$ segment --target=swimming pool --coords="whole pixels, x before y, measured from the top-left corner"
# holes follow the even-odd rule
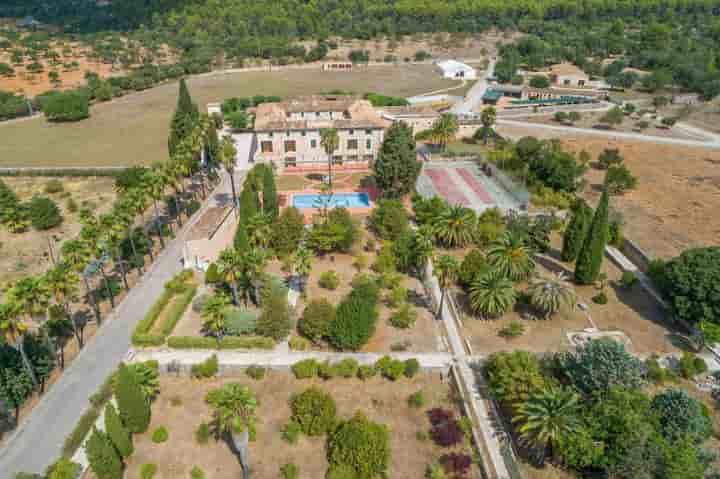
[[[326,206],[330,208],[340,207],[351,208],[366,208],[370,206],[370,201],[367,193],[361,192],[359,193],[336,193],[332,195],[312,194],[297,194],[293,196],[292,205],[298,209],[319,208]]]

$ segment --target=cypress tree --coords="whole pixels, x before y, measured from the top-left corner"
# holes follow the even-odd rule
[[[177,106],[171,122],[170,133],[168,141],[168,149],[171,156],[173,155],[178,144],[189,134],[199,117],[199,112],[197,107],[192,101],[191,97],[184,79],[180,79],[179,93]]]
[[[121,459],[107,435],[93,427],[93,432],[86,445],[86,450],[90,466],[98,479],[121,479],[123,474],[123,464]]]
[[[130,456],[134,450],[132,440],[129,432],[123,424],[115,408],[112,403],[108,403],[106,406],[104,418],[105,422],[105,430],[111,441],[121,457],[126,458]]]
[[[608,231],[609,197],[607,189],[604,189],[599,203],[594,215],[593,219],[578,256],[575,271],[575,278],[578,283],[583,284],[590,284],[595,281],[600,271],[604,254],[604,249],[607,241]]]
[[[270,167],[266,166],[264,169],[263,182],[263,212],[270,217],[273,221],[278,217],[279,211],[279,203],[275,181],[273,172]]]
[[[118,372],[118,376],[115,393],[120,417],[123,423],[131,433],[141,433],[147,430],[150,420],[151,412],[149,403],[137,381],[136,377],[125,365],[121,365]]]
[[[239,199],[239,209],[240,221],[246,221],[258,213],[261,209],[259,197],[256,189],[253,183],[245,181],[245,183]]]
[[[571,262],[576,261],[591,222],[593,212],[589,205],[582,199],[577,199],[572,210],[572,216],[564,232],[561,257],[564,262]]]

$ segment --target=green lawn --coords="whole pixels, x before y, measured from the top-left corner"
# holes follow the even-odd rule
[[[0,166],[55,167],[86,166],[125,166],[151,163],[165,158],[168,127],[177,96],[177,84],[167,84],[147,91],[126,96],[110,103],[94,106],[91,119],[71,124],[49,124],[43,119],[39,119],[0,125]],[[442,78],[434,72],[432,65],[402,65],[365,68],[343,73],[314,70],[291,70],[271,72],[254,72],[195,77],[189,80],[189,87],[195,100],[203,110],[207,102],[217,102],[231,96],[248,96],[259,94],[287,96],[320,93],[336,89],[361,93],[371,91],[390,95],[409,96],[451,86],[458,82]]]

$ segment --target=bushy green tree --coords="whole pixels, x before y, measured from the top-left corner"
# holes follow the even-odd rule
[[[591,223],[593,212],[592,208],[582,199],[577,199],[573,206],[570,220],[564,232],[561,256],[562,260],[566,262],[574,262],[577,258],[579,254]]]
[[[355,288],[338,306],[335,319],[330,325],[328,334],[330,342],[339,349],[346,350],[358,350],[368,342],[374,332],[378,314],[377,308],[378,294],[377,285],[366,283]]]
[[[310,387],[301,393],[293,396],[290,401],[290,405],[292,413],[291,420],[300,425],[302,432],[310,436],[316,436],[324,434],[331,431],[335,427],[336,421],[336,405],[334,400],[331,395],[316,387]]]
[[[583,284],[591,284],[596,280],[601,269],[608,233],[609,197],[608,191],[605,189],[601,197],[598,205],[578,256],[575,269],[575,278],[578,283]]]
[[[579,347],[575,353],[569,353],[564,355],[561,360],[566,374],[575,387],[586,394],[605,393],[615,386],[623,387],[631,390],[640,388],[643,383],[644,369],[642,363],[626,351],[623,344],[611,339],[599,339],[590,341],[583,346]]]
[[[270,337],[276,340],[281,340],[287,337],[291,328],[291,312],[287,300],[287,290],[284,286],[272,281],[268,281],[264,287],[262,293],[262,311],[257,321],[256,327],[256,331],[259,335]]]
[[[272,246],[278,255],[287,255],[293,253],[297,250],[305,232],[304,221],[304,216],[296,207],[286,207],[280,214],[277,220],[273,225]]]
[[[146,397],[135,376],[126,365],[122,364],[119,368],[115,390],[115,396],[117,401],[119,414],[123,424],[133,433],[141,433],[147,430],[150,420],[151,413],[149,400]]]
[[[485,366],[489,388],[500,402],[513,407],[520,405],[528,399],[529,395],[543,389],[548,383],[542,371],[539,359],[534,354],[524,351],[514,351],[496,353],[490,356]]]
[[[708,412],[703,404],[690,396],[684,389],[669,389],[653,397],[651,411],[655,413],[659,421],[659,432],[671,443],[687,437],[698,444],[708,438],[712,431],[712,424]]]
[[[132,439],[129,432],[123,424],[115,408],[111,402],[106,405],[104,418],[105,422],[105,430],[110,440],[121,457],[126,458],[132,454],[133,450],[133,446]]]
[[[43,112],[48,120],[54,122],[72,122],[84,119],[90,117],[89,106],[89,99],[84,93],[78,92],[54,92],[45,99],[42,106]]]
[[[403,204],[400,200],[392,199],[381,199],[373,210],[368,220],[369,225],[378,236],[384,239],[391,240],[395,240],[409,228],[409,222],[407,212]]]
[[[357,412],[350,420],[342,422],[328,439],[327,452],[331,469],[339,467],[350,467],[357,473],[357,479],[372,479],[382,477],[386,474],[390,459],[389,432],[385,426],[369,421],[363,413]]]
[[[330,326],[335,318],[335,308],[330,302],[323,298],[311,301],[306,307],[301,318],[298,322],[298,328],[301,334],[316,343],[325,338],[328,334]]]
[[[99,479],[121,479],[123,475],[123,464],[121,459],[107,434],[94,428],[86,445],[86,450],[91,469]]]
[[[60,210],[54,201],[46,197],[36,196],[28,203],[28,212],[29,218],[33,227],[38,230],[47,230],[55,227],[61,224],[63,220]]]
[[[49,467],[47,473],[47,479],[76,479],[81,469],[80,465],[67,458],[61,458]]]
[[[375,183],[384,197],[391,198],[400,198],[413,190],[421,169],[421,163],[417,161],[417,156],[412,128],[403,122],[394,122],[386,132],[384,139],[377,158],[373,164],[373,172]]]

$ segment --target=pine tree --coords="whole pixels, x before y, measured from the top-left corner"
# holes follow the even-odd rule
[[[121,459],[110,440],[106,434],[94,428],[92,433],[86,445],[86,450],[90,466],[98,479],[121,479],[123,474],[123,464]]]
[[[578,283],[583,284],[590,284],[595,281],[600,271],[604,254],[604,249],[607,241],[608,231],[609,197],[607,190],[605,189],[602,195],[591,224],[580,251],[578,255],[575,271],[575,278]]]
[[[147,430],[150,420],[151,411],[149,401],[145,396],[134,375],[125,365],[121,365],[118,372],[118,376],[115,393],[120,417],[123,423],[131,433],[141,433]]]
[[[178,144],[189,134],[199,117],[199,112],[197,107],[192,101],[191,97],[184,79],[180,79],[179,93],[177,106],[171,122],[170,133],[168,141],[168,149],[171,156],[173,155]]]
[[[264,169],[262,190],[263,194],[263,212],[270,217],[273,221],[278,217],[279,211],[279,203],[275,181],[274,175],[272,169],[267,166]]]
[[[378,156],[373,165],[373,170],[375,182],[382,195],[389,198],[399,198],[413,190],[422,165],[417,161],[415,145],[412,128],[403,122],[395,122],[387,131]]]
[[[115,408],[111,402],[106,405],[104,420],[105,420],[105,430],[111,441],[121,457],[126,458],[130,456],[134,450],[131,436],[129,432],[123,424]]]
[[[578,256],[592,219],[593,212],[589,205],[582,199],[578,199],[573,206],[572,216],[564,232],[561,257],[564,262],[572,262],[576,260]]]

